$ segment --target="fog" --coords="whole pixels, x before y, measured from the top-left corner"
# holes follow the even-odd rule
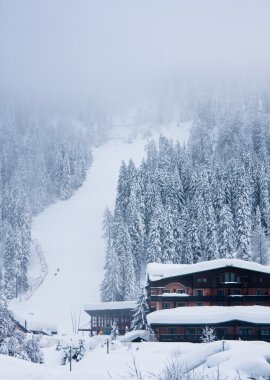
[[[107,0],[0,0],[0,83],[1,93],[23,98],[28,97],[46,101],[61,102],[67,100],[77,104],[90,98],[104,99],[108,102],[133,102],[156,93],[166,83],[185,80],[213,82],[219,78],[235,77],[248,82],[251,77],[264,79],[268,74],[270,55],[270,2],[266,0],[211,0]]]

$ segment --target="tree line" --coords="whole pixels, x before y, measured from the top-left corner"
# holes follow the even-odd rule
[[[11,112],[1,109],[0,116],[0,265],[0,290],[6,298],[11,299],[20,295],[27,291],[29,287],[28,274],[29,259],[31,246],[31,227],[32,217],[40,212],[55,201],[68,199],[85,180],[87,170],[91,164],[90,139],[86,133],[68,120],[58,120],[48,117],[38,116],[32,113],[23,113],[15,110]]]
[[[176,263],[193,263],[221,258],[237,258],[267,264],[269,257],[270,210],[270,103],[267,97],[250,97],[221,101],[202,101],[197,108],[188,142],[184,144],[174,143],[162,135],[157,143],[153,141],[146,146],[146,157],[137,169],[131,160],[127,163],[123,162],[120,168],[114,211],[106,210],[104,218],[104,235],[107,244],[104,280],[101,285],[101,301],[113,301],[135,299],[147,262]]]

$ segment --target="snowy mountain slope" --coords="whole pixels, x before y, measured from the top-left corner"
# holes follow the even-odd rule
[[[137,165],[143,157],[146,140],[138,139],[131,144],[120,140],[113,140],[95,149],[93,153],[94,161],[85,182],[75,195],[68,200],[59,202],[51,206],[36,218],[33,223],[32,234],[33,238],[37,240],[42,248],[48,267],[48,274],[44,281],[39,288],[28,301],[17,302],[12,305],[13,310],[25,319],[45,318],[48,322],[57,323],[59,331],[64,332],[71,331],[72,327],[71,318],[71,311],[76,311],[77,323],[79,318],[79,311],[86,303],[99,301],[99,286],[103,277],[103,271],[105,247],[102,237],[102,220],[105,207],[111,208],[114,202],[119,168],[122,160],[128,161],[131,157]],[[161,132],[170,137],[177,134],[181,139],[185,139],[188,134],[189,125],[185,125],[184,129],[173,126]],[[89,319],[82,313],[81,325]]]

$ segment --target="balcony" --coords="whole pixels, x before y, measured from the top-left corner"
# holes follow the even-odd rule
[[[175,296],[162,294],[162,295],[151,296],[151,301],[154,302],[210,302],[224,302],[228,303],[235,302],[259,302],[257,303],[266,302],[270,302],[270,295],[238,295],[216,296],[192,296],[184,295],[186,296],[180,295]]]
[[[196,343],[201,342],[201,334],[194,334],[190,335],[180,334],[161,334],[160,337],[160,341],[163,342],[191,342]],[[270,342],[270,335],[249,335],[245,336],[237,335],[236,336],[232,335],[228,335],[224,336],[217,336],[217,340],[235,340],[240,338],[242,340],[253,341],[257,341],[255,340]]]
[[[247,282],[243,282],[239,281],[240,282],[229,281],[225,282],[227,281],[221,282],[223,281],[218,281],[218,282],[214,280],[213,282],[212,280],[212,287],[217,288],[226,288],[224,289],[231,288],[241,288],[249,286]]]

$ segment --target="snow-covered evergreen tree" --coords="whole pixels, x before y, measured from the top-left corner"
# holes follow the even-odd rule
[[[261,264],[268,264],[269,260],[270,245],[265,234],[265,230],[262,226],[261,219],[261,215],[260,210],[258,205],[257,207],[255,217],[254,224],[251,237],[251,243],[252,257],[253,261],[258,262]]]
[[[112,327],[111,333],[110,336],[110,340],[112,341],[116,340],[118,335],[119,335],[118,326],[117,320],[114,320]]]
[[[23,113],[23,117],[10,103],[8,113],[2,110],[6,107],[0,107],[0,254],[0,261],[3,265],[2,271],[4,282],[4,293],[10,299],[22,294],[28,290],[28,264],[31,246],[31,218],[59,198],[66,199],[80,186],[91,163],[90,136],[75,127],[73,122],[69,121],[65,118],[64,128],[60,127],[61,121],[53,115],[37,115],[33,109]]]
[[[104,302],[117,301],[121,300],[121,288],[120,267],[119,260],[114,248],[113,243],[113,233],[112,228],[113,219],[110,211],[107,209],[105,210],[103,228],[104,234],[104,238],[106,238],[107,250],[106,248],[105,268],[105,275],[100,288],[101,301]]]
[[[134,330],[148,330],[149,328],[146,317],[149,310],[147,303],[145,291],[142,287],[140,294],[138,298],[136,308],[134,309],[133,320],[132,318],[131,329]]]
[[[212,100],[206,104],[203,100],[197,108],[191,133],[188,143],[182,146],[178,143],[174,144],[163,136],[159,138],[159,143],[151,142],[146,146],[147,156],[138,169],[131,163],[121,165],[119,176],[116,201],[113,216],[113,245],[119,261],[122,285],[127,282],[124,278],[126,268],[131,271],[132,282],[134,270],[136,287],[139,283],[139,272],[144,268],[144,263],[155,262],[189,263],[215,259],[236,257],[240,259],[261,262],[269,262],[269,209],[270,199],[269,188],[270,154],[269,109],[268,100],[256,97],[252,101],[238,93],[240,99],[228,98],[226,103],[217,100],[216,105]],[[261,214],[260,218],[256,217],[258,207]],[[126,263],[133,263],[128,269]],[[121,299],[127,299],[125,294]]]
[[[233,258],[236,252],[235,243],[235,234],[233,218],[230,208],[226,203],[220,208],[218,227],[217,226],[218,240],[219,254],[219,258]]]
[[[130,237],[127,226],[122,221],[119,225],[116,237],[115,236],[113,247],[118,257],[119,262],[120,266],[120,288],[121,300],[127,300],[134,299],[136,292],[136,277],[133,257],[132,254],[132,249]]]
[[[250,192],[249,183],[243,167],[240,167],[238,171],[237,186],[236,192],[237,198],[237,202],[235,208],[235,226],[236,236],[237,256],[239,259],[246,260],[250,260],[251,258],[250,244],[251,232],[251,215]]]

